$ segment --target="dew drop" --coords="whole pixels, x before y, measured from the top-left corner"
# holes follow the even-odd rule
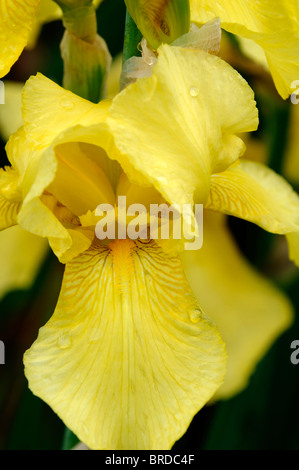
[[[67,100],[64,99],[60,101],[60,103],[63,109],[68,110],[70,110],[74,108],[74,103],[68,100]]]
[[[198,323],[200,321],[202,314],[201,310],[198,308],[193,308],[189,313],[189,317],[192,323]]]
[[[190,87],[189,91],[191,96],[193,97],[197,97],[199,93],[199,89],[197,87],[193,86],[191,87]]]
[[[159,176],[159,181],[160,183],[165,185],[169,184],[168,181],[168,179],[167,178],[163,176]],[[163,168],[163,165],[162,166]]]
[[[62,349],[66,349],[70,347],[72,343],[71,337],[67,334],[63,332],[59,334],[59,337],[57,343],[59,348]]]

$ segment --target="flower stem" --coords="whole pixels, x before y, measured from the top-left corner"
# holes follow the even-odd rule
[[[97,33],[97,25],[96,14],[93,4],[85,6],[66,9],[63,13],[63,23],[66,29],[61,44],[61,53],[64,64],[64,70],[63,87],[92,102],[97,103],[105,97],[107,75],[110,65],[111,57],[105,42]]]
[[[290,118],[290,107],[289,103],[284,103],[280,106],[275,106],[273,110],[269,124],[269,128],[268,132],[269,136],[269,160],[268,164],[270,168],[277,172],[281,174],[283,170],[283,165],[286,151]]]
[[[138,46],[142,38],[142,35],[128,11],[127,11],[126,15],[125,32],[124,40],[123,57],[123,63],[130,58],[134,56],[141,56]]]

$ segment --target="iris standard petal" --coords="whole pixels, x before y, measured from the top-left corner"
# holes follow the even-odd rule
[[[117,147],[134,169],[145,175],[169,203],[181,203],[204,202],[208,196],[211,172],[225,168],[239,157],[245,150],[244,142],[234,134],[256,129],[258,122],[257,111],[252,90],[240,75],[227,64],[217,57],[200,50],[191,50],[163,45],[159,50],[158,64],[154,67],[152,77],[140,79],[122,91],[114,100],[109,112],[108,123],[114,136]]]
[[[78,124],[86,126],[102,122],[105,118],[110,104],[109,100],[102,101],[98,104],[92,103],[61,87],[51,80],[39,73],[35,76],[32,76],[26,83],[23,91],[22,102],[23,102],[22,111],[24,123],[24,127],[27,139],[35,145],[40,148],[50,145],[55,138],[62,132]]]

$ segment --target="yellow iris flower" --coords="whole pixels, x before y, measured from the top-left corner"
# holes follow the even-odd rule
[[[26,46],[33,47],[43,24],[52,21],[56,20],[62,17],[62,12],[60,7],[52,0],[1,0],[0,5],[0,78],[4,76],[9,72],[11,67],[15,63]],[[94,0],[95,8],[99,5],[102,0]]]
[[[49,246],[47,240],[32,234],[24,230],[19,226],[16,225],[9,230],[4,230],[0,232],[0,256],[1,260],[0,283],[0,301],[4,298],[6,294],[16,289],[28,289],[33,283],[49,250]],[[10,138],[8,137],[19,129],[23,124],[21,110],[21,92],[25,83],[14,82],[5,80],[5,104],[0,106],[0,134],[5,142]],[[108,84],[108,95],[112,97],[116,95],[119,89],[119,83],[121,71],[121,55],[112,64],[109,75]]]
[[[191,20],[200,23],[204,23],[215,17],[220,17],[222,27],[226,30],[246,39],[252,40],[263,50],[259,53],[265,56],[276,87],[282,97],[287,98],[294,90],[291,85],[299,77],[299,8],[297,0],[278,0],[274,2],[270,0],[190,0],[191,12]]]
[[[185,431],[195,413],[212,397],[223,381],[226,368],[226,354],[223,342],[214,324],[205,317],[185,278],[183,266],[195,292],[201,296],[194,279],[206,255],[190,264],[190,254],[168,253],[152,240],[116,240],[106,245],[95,239],[93,227],[82,223],[102,201],[114,204],[117,195],[124,195],[146,205],[161,197],[170,204],[203,203],[207,209],[231,214],[254,222],[275,233],[297,234],[299,230],[299,198],[284,180],[260,164],[240,159],[245,146],[236,134],[257,129],[258,119],[253,93],[241,76],[219,58],[202,51],[164,45],[159,50],[159,58],[151,77],[138,80],[110,101],[93,104],[61,88],[41,75],[29,79],[23,93],[23,126],[8,142],[7,151],[12,167],[0,172],[0,209],[2,230],[17,223],[31,233],[48,238],[53,251],[66,266],[60,297],[52,318],[40,331],[37,340],[25,355],[25,371],[31,390],[48,403],[81,440],[93,449],[168,449]],[[273,297],[273,305],[284,312],[274,322],[269,341],[290,322],[290,306],[281,295],[266,283],[264,298],[255,297],[255,316],[268,295]],[[216,255],[209,242],[216,247],[220,267],[227,253],[234,251],[226,234],[222,247],[217,246],[213,224],[204,246]],[[248,266],[236,262],[236,269],[247,277],[249,287],[260,284]],[[258,343],[259,355],[265,346],[261,335]],[[240,301],[236,298],[231,310],[236,313]],[[213,277],[213,268],[209,268],[207,277]]]

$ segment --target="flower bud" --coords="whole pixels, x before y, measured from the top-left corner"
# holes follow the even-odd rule
[[[106,80],[111,61],[111,57],[105,42],[99,35],[95,35],[94,40],[90,42],[85,41],[72,34],[67,30],[64,35],[61,45],[61,50],[64,63],[64,77],[63,84],[65,88],[80,96],[97,104],[105,95]]]
[[[189,31],[190,25],[190,9],[189,0],[125,0],[126,5],[129,12],[141,32],[151,46],[156,50],[161,43],[171,43],[176,39]]]

